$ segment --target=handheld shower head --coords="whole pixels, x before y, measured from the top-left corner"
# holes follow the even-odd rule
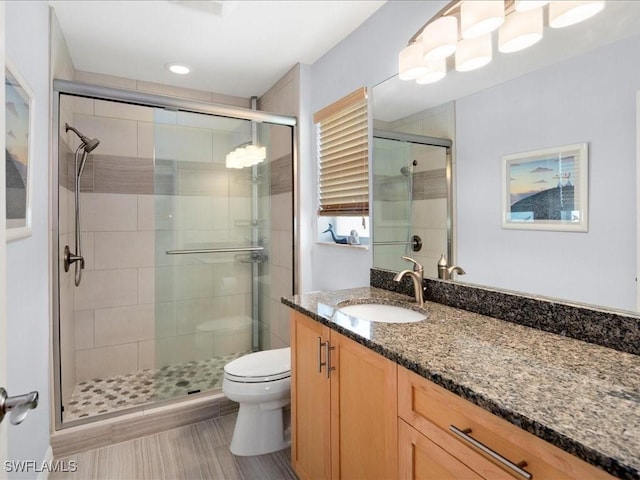
[[[100,141],[97,139],[90,139],[73,127],[65,123],[65,132],[70,130],[74,132],[80,139],[82,143],[82,146],[87,153],[88,153],[95,149],[99,145]]]
[[[86,153],[90,153],[92,151],[98,146],[100,142],[99,140],[94,138],[95,139],[89,139],[86,143],[83,138],[84,145],[84,149]]]
[[[410,165],[405,166],[401,167],[400,172],[403,176],[409,176],[413,174],[413,167],[417,166],[418,163],[417,160],[413,160]]]

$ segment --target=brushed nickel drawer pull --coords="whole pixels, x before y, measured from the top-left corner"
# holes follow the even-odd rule
[[[327,363],[326,361],[327,369],[327,378],[330,378],[330,374],[332,370],[335,370],[336,366],[331,366],[331,350],[335,350],[336,346],[330,346],[330,344],[328,340],[325,345],[326,345],[326,353]]]
[[[322,338],[318,335],[318,373],[322,373],[322,367],[327,365],[327,362],[322,362],[322,348],[328,344],[328,342],[322,342]]]
[[[527,466],[526,461],[522,461],[516,464],[501,455],[469,435],[473,431],[469,427],[463,430],[459,429],[453,425],[450,425],[449,429],[464,440],[471,444],[494,459],[528,480],[532,479],[533,475],[522,468]]]

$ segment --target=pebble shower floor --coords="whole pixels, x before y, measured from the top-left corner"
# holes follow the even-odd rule
[[[159,369],[152,369],[101,379],[95,379],[79,382],[75,387],[70,400],[63,411],[63,420],[66,422],[117,411],[128,408],[187,395],[189,392],[206,391],[221,387],[223,378],[223,368],[226,363],[247,353],[243,352],[204,360],[166,366]]]

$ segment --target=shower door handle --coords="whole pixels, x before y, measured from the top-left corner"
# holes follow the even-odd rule
[[[30,410],[35,409],[38,405],[39,393],[36,391],[21,395],[9,397],[5,389],[0,386],[0,424],[7,413],[10,413],[10,420],[11,424],[16,425],[20,424],[27,416]]]

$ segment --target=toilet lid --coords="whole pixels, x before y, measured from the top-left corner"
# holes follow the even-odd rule
[[[226,364],[224,368],[225,377],[232,381],[249,383],[273,381],[289,377],[291,373],[290,347],[287,348],[268,350],[252,353],[241,357]]]

